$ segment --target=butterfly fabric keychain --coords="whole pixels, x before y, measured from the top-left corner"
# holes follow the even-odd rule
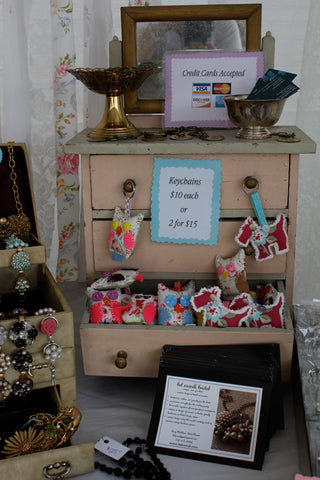
[[[286,219],[284,214],[279,214],[271,225],[266,220],[262,207],[258,193],[259,187],[259,181],[252,177],[246,177],[243,186],[244,191],[250,196],[250,200],[256,214],[259,224],[258,224],[249,216],[240,228],[239,232],[235,239],[240,246],[247,247],[250,242],[255,252],[255,257],[257,261],[263,261],[274,257],[273,248],[277,255],[286,253],[289,249],[288,242],[288,238],[286,230]]]
[[[136,240],[144,217],[142,212],[135,216],[130,215],[132,199],[135,192],[135,184],[134,180],[128,179],[123,183],[123,191],[125,199],[125,209],[123,210],[119,207],[115,207],[114,213],[108,240],[109,245],[109,249],[112,253],[112,260],[117,261],[122,263],[124,259],[128,259],[133,254],[136,244]]]

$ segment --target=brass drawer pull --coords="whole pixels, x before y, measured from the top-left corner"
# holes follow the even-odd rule
[[[259,190],[259,181],[255,178],[251,176],[249,176],[244,179],[243,188],[245,192],[245,193],[249,194],[254,193],[254,192]]]
[[[136,185],[135,181],[132,179],[127,179],[123,184],[123,192],[124,196],[131,198],[133,197],[135,193]]]
[[[116,367],[122,369],[126,368],[127,364],[127,353],[124,351],[122,350],[117,353],[117,359],[116,357],[115,363]]]
[[[53,464],[48,465],[43,468],[43,473],[45,477],[45,478],[55,480],[63,479],[64,478],[69,474],[71,470],[71,466],[69,462],[64,461],[62,462],[57,462]],[[59,469],[63,469],[62,471],[58,472],[53,472],[51,473],[52,470],[61,470]]]

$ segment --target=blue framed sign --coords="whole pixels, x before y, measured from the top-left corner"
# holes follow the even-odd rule
[[[221,160],[174,158],[160,158],[156,157],[154,161],[151,216],[151,233],[152,241],[160,242],[216,245],[218,241],[220,208]]]

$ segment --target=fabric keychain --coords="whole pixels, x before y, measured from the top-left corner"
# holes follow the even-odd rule
[[[120,207],[115,207],[113,218],[108,241],[109,245],[109,249],[112,253],[112,260],[117,261],[122,263],[124,259],[128,259],[133,254],[136,244],[136,240],[144,217],[142,212],[135,216],[130,216],[131,205],[135,190],[135,182],[129,178],[123,185],[123,191],[125,198],[125,209],[122,211]]]
[[[277,255],[286,253],[289,249],[288,242],[288,238],[286,230],[286,219],[284,214],[280,213],[272,224],[268,224],[264,214],[258,193],[259,187],[259,181],[252,177],[246,177],[243,184],[243,189],[250,197],[251,202],[257,217],[259,225],[249,216],[240,228],[239,232],[235,239],[240,246],[247,247],[250,242],[255,252],[255,257],[257,261],[262,261],[273,258],[274,255],[271,246]]]

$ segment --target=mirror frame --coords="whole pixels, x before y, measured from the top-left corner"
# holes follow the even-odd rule
[[[246,20],[246,51],[256,51],[261,49],[261,24],[262,4],[246,4],[230,5],[201,5],[169,6],[125,7],[121,7],[122,49],[122,62],[123,66],[137,66],[136,23],[138,22],[181,21],[226,20]],[[138,91],[128,93],[124,96],[125,108],[126,113],[162,113],[164,110],[164,101],[159,99],[145,100],[138,99]]]

